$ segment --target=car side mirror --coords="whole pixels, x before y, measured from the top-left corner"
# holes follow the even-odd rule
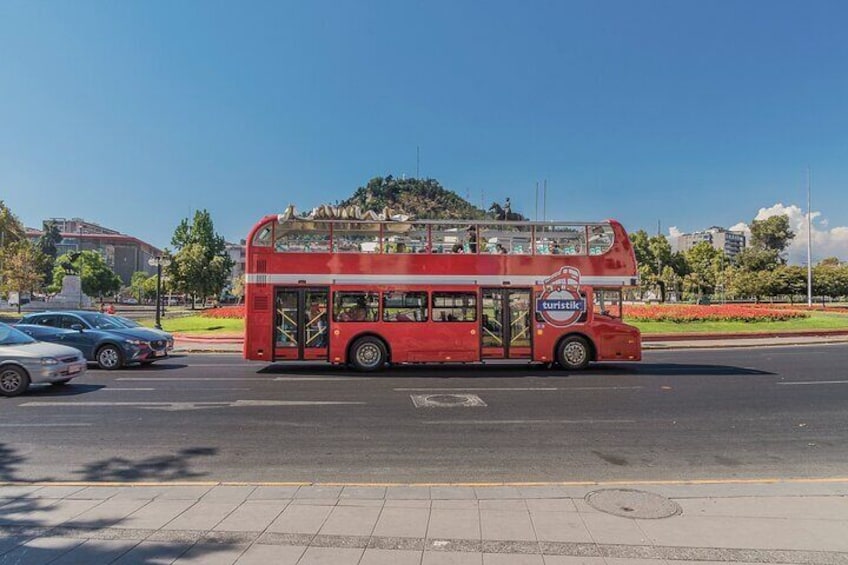
[[[74,324],[70,326],[70,329],[75,330],[81,332],[83,331],[83,326],[80,324]]]

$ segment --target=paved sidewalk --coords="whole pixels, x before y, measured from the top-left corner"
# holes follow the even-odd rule
[[[22,485],[0,486],[0,564],[194,563],[221,564],[443,565],[514,565],[745,563],[848,564],[848,479],[815,481],[687,484],[682,483],[520,486],[403,486],[148,484],[134,486]],[[664,518],[622,517],[596,509],[606,502],[608,511],[631,516],[672,514]]]

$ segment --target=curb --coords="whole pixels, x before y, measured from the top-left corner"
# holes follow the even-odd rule
[[[757,339],[780,338],[809,337],[829,337],[848,336],[848,329],[843,330],[803,330],[784,332],[761,332],[741,333],[743,332],[718,334],[712,333],[685,333],[663,334],[643,334],[642,339],[643,343],[647,342],[666,341],[686,341],[709,340],[740,339]]]

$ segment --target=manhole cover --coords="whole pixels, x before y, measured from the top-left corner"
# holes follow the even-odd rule
[[[670,517],[681,513],[682,509],[676,502],[657,494],[643,491],[627,489],[606,489],[592,492],[586,495],[585,499],[588,504],[599,511],[622,517],[644,519],[657,519]]]
[[[413,394],[411,398],[416,408],[434,408],[475,407],[484,407],[488,405],[478,396],[474,394]]]

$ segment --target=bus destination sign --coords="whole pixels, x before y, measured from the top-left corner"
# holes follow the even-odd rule
[[[567,312],[581,312],[585,311],[585,300],[581,299],[550,299],[548,300],[540,300],[537,304],[537,311],[542,312],[550,311]]]

